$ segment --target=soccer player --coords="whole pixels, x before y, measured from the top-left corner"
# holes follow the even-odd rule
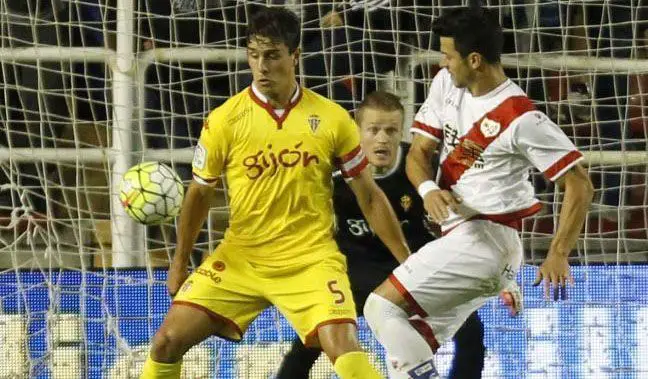
[[[355,322],[356,312],[346,271],[346,263],[333,238],[332,174],[336,166],[348,182],[366,218],[398,261],[404,261],[410,252],[393,210],[384,194],[374,181],[365,156],[360,146],[357,126],[345,110],[331,101],[297,85],[295,71],[299,56],[300,22],[294,13],[282,8],[264,8],[255,13],[248,26],[247,43],[248,62],[253,76],[253,84],[211,112],[203,127],[193,160],[194,179],[188,189],[179,220],[178,242],[167,280],[168,291],[174,298],[166,318],[154,337],[142,374],[143,378],[179,378],[182,356],[189,349],[212,334],[239,342],[250,323],[266,308],[273,304],[286,317],[306,346],[320,346],[332,361],[339,378],[381,378],[358,344]],[[187,261],[198,233],[207,215],[212,187],[221,174],[225,173],[230,203],[230,224],[220,245],[189,277],[187,271]]]
[[[356,121],[360,130],[361,146],[366,154],[376,182],[385,193],[397,215],[410,249],[416,250],[434,238],[429,231],[430,226],[425,217],[423,202],[407,178],[405,171],[405,161],[410,145],[402,142],[404,109],[398,98],[390,93],[378,91],[367,95],[356,111]],[[333,201],[337,225],[335,238],[341,251],[346,255],[349,277],[357,312],[361,314],[367,296],[399,265],[391,253],[372,231],[362,214],[342,176],[334,175]],[[476,311],[466,321],[455,337],[456,351],[450,378],[480,378],[484,360],[483,325]],[[308,379],[310,370],[320,354],[319,349],[305,347],[297,338],[285,357],[276,379]]]
[[[528,178],[530,169],[534,167],[565,191],[558,226],[546,258],[539,268],[536,285],[544,281],[546,297],[553,290],[555,300],[566,297],[566,285],[572,281],[568,257],[577,240],[591,202],[593,187],[586,171],[579,163],[584,158],[556,124],[537,109],[519,87],[505,76],[500,60],[503,31],[491,11],[459,8],[448,12],[434,22],[433,30],[440,38],[442,68],[433,80],[428,97],[415,117],[414,134],[406,165],[407,177],[416,186],[428,213],[442,228],[442,237],[427,244],[398,267],[366,300],[364,315],[377,338],[384,347],[398,378],[437,378],[433,357],[438,346],[452,336],[468,316],[516,278],[523,256],[522,245],[517,232],[523,218],[541,210]],[[442,143],[438,183],[432,180],[430,158]],[[422,321],[425,338],[409,322],[412,313]]]

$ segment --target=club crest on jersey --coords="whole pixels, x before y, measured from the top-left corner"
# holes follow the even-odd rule
[[[501,128],[501,124],[498,122],[491,120],[487,118],[484,118],[481,123],[480,126],[480,130],[483,135],[488,138],[491,138],[496,136],[499,132]]]
[[[404,211],[406,212],[411,208],[412,204],[412,198],[408,195],[403,195],[400,199],[400,203]]]
[[[308,119],[308,123],[312,132],[315,133],[317,130],[321,121],[318,115],[310,115]]]

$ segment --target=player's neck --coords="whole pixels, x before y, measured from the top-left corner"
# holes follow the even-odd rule
[[[502,84],[508,79],[504,72],[502,65],[493,65],[488,67],[482,72],[476,74],[477,78],[468,88],[473,97],[484,96]]]
[[[290,104],[291,100],[293,97],[297,88],[297,83],[293,80],[289,86],[285,88],[287,89],[279,93],[266,95],[269,105],[274,109],[283,109],[287,108]]]

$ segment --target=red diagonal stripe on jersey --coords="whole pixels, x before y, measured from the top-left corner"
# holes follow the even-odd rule
[[[480,157],[482,152],[509,127],[510,123],[526,112],[536,109],[527,96],[515,96],[507,99],[494,109],[490,111],[480,118],[466,134],[459,139],[459,142],[455,148],[446,158],[441,167],[442,172],[441,179],[439,184],[441,188],[449,190],[452,185],[456,184],[465,171],[469,169]],[[488,137],[483,134],[481,130],[481,123],[486,118],[500,124],[499,130],[493,135]]]
[[[442,130],[433,127],[423,123],[419,121],[414,121],[412,127],[412,128],[417,129],[419,129],[426,133],[427,133],[435,137],[440,140],[444,139],[443,138],[443,134]]]

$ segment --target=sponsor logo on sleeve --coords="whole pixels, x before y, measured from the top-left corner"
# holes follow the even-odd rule
[[[193,161],[192,163],[194,167],[201,170],[205,168],[207,153],[207,152],[203,145],[199,142],[196,147],[194,153]]]

